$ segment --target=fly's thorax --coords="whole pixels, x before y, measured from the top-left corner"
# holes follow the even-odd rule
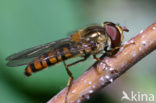
[[[86,42],[87,46],[88,44],[90,48],[91,46],[91,50],[90,53],[92,54],[96,54],[104,50],[104,49],[107,44],[106,45],[108,36],[107,33],[106,34],[105,29],[101,26],[91,26],[89,27],[88,27],[84,29],[79,31],[79,35],[81,35],[81,38],[83,39],[81,39],[83,43],[83,46]]]
[[[99,53],[104,50],[104,48],[108,45],[107,42],[108,40],[106,39],[110,38],[104,33],[106,32],[96,32],[92,33],[86,37],[85,41],[88,42],[89,46],[90,44],[91,49],[90,53],[91,51],[91,54],[95,54]],[[109,40],[110,42],[110,39]]]
[[[104,49],[107,44],[107,37],[108,39],[107,34],[106,36],[104,32],[95,32],[97,33],[93,33],[91,36],[91,37],[96,43],[96,47],[93,49],[92,54],[96,54],[104,50]]]

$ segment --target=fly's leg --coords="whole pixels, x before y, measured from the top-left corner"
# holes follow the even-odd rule
[[[63,61],[64,65],[68,75],[69,75],[68,83],[67,84],[68,88],[65,99],[65,103],[67,103],[68,96],[72,83],[72,82],[74,78],[72,75],[72,74],[68,68],[69,67],[73,65],[86,60],[89,56],[90,55],[88,55],[84,52],[85,55],[84,58],[77,61],[68,65],[66,65],[65,61]]]
[[[107,56],[111,57],[117,53],[117,51],[122,47],[120,46],[118,47],[116,47],[111,50],[107,50],[106,52],[106,56]]]
[[[67,65],[67,67],[69,67],[78,63],[86,60],[89,56],[90,55],[85,53],[87,52],[84,52],[84,58],[79,60]]]
[[[108,64],[105,63],[99,58],[94,54],[93,53],[93,57],[96,61],[104,63],[106,65]],[[100,74],[100,71],[98,69],[98,65],[96,69],[95,69],[98,74]]]
[[[65,69],[66,69],[68,76],[69,74],[69,79],[67,85],[68,86],[70,86],[73,79],[72,73],[70,71],[67,66],[65,62],[63,60],[64,66],[65,64]]]
[[[125,44],[123,47],[125,48],[130,45],[132,44],[136,44],[135,43],[134,41],[130,41],[130,42]]]
[[[69,77],[67,85],[68,88],[66,89],[68,89],[66,93],[65,99],[65,103],[67,103],[68,95],[70,89],[73,79],[72,73],[70,71],[67,66],[65,62],[63,60],[64,65],[68,75],[69,75]]]
[[[107,68],[111,68],[111,66],[110,66],[105,62],[100,59],[101,58],[96,57],[96,55],[93,55],[93,58],[97,61],[102,63],[106,66],[103,68],[107,70]],[[111,70],[111,74],[115,74],[114,73],[118,74],[120,73],[116,70]],[[101,73],[98,69],[100,68],[97,66],[96,71],[98,74],[102,74]],[[106,54],[105,54],[106,56],[108,55]]]
[[[69,67],[78,63],[86,60],[88,57],[84,57],[84,58],[72,63],[66,66]]]
[[[118,46],[116,47],[111,50],[107,50],[107,46],[104,50],[107,52],[103,55],[103,57],[107,56],[111,57],[115,57],[115,55],[119,50],[122,46]],[[93,58],[97,61],[104,63],[106,66],[106,67],[111,68],[111,66],[110,66],[99,58],[95,56],[97,55],[93,54]],[[125,48],[130,45],[133,44],[135,44],[135,42],[131,42],[129,43],[124,45],[123,48]],[[111,72],[120,73],[118,71],[114,70]],[[97,69],[97,71],[98,71],[98,70]]]
[[[130,45],[133,44],[135,44],[135,42],[131,42],[124,45],[125,46],[121,45],[123,46],[118,46],[114,48],[111,50],[105,50],[107,51],[106,54],[108,56],[114,56],[118,51],[121,47],[125,48]]]
[[[101,59],[97,57],[95,56],[97,55],[93,55],[93,58],[97,61],[101,61]]]

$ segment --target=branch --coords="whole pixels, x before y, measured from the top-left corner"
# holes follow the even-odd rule
[[[111,57],[102,56],[102,61],[96,63],[85,72],[76,80],[73,82],[68,95],[68,103],[79,103],[86,99],[89,99],[90,95],[94,93],[101,88],[111,83],[117,78],[120,76],[132,66],[156,48],[156,21],[155,23],[151,25],[143,31],[140,32],[137,36],[133,38],[123,45],[123,46],[115,56]],[[48,103],[64,103],[65,101],[65,97],[67,90],[67,88],[64,88],[64,89],[49,101]]]

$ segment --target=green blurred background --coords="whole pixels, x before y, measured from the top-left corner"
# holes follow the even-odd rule
[[[93,24],[100,24],[105,21],[110,21],[124,25],[131,31],[129,33],[125,33],[125,41],[136,35],[138,33],[152,23],[156,21],[156,1],[146,0],[65,0],[0,0],[0,103],[39,103],[46,102],[53,96],[65,87],[67,82],[68,77],[62,63],[59,64],[42,71],[34,74],[29,78],[24,75],[24,70],[25,66],[17,67],[8,67],[4,64],[6,64],[5,58],[11,54],[28,48],[42,44],[60,39],[66,37],[75,31],[86,26]],[[132,91],[137,92],[154,94],[156,97],[156,81],[155,77],[156,69],[156,65],[155,60],[156,56],[156,52],[152,52],[151,54],[146,57],[134,66],[120,78],[110,85],[98,92],[92,99],[86,102],[91,103],[124,103],[119,99],[121,99],[123,90],[129,93]],[[81,75],[94,61],[91,57],[83,63],[78,64],[70,68],[75,78]],[[71,61],[67,61],[68,63]]]

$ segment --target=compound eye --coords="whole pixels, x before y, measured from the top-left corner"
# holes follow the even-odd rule
[[[110,38],[111,38],[113,48],[114,47],[119,46],[121,41],[121,35],[119,31],[115,25],[116,24],[110,23],[109,24],[105,24],[105,29]]]

